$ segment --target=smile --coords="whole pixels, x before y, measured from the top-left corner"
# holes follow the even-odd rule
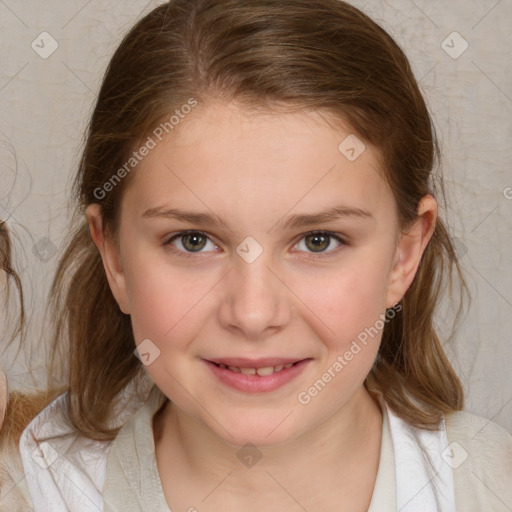
[[[247,393],[261,393],[274,391],[295,379],[305,368],[312,360],[312,358],[297,360],[281,360],[271,359],[252,361],[239,359],[203,360],[214,376],[217,381],[223,385],[235,390]]]

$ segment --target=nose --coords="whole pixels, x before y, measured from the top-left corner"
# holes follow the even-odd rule
[[[254,262],[248,263],[236,255],[234,265],[228,274],[224,283],[223,297],[218,312],[220,322],[223,328],[249,340],[263,339],[283,329],[290,321],[292,314],[291,295],[275,270],[270,268],[269,261],[262,255]]]

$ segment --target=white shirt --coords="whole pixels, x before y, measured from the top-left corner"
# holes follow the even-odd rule
[[[152,425],[153,416],[167,398],[148,380],[147,400],[131,400],[119,414],[117,425],[123,425],[114,441],[93,441],[77,435],[70,426],[65,413],[66,394],[60,395],[27,426],[20,439],[20,451],[35,512],[170,512],[164,496],[156,462]],[[378,471],[369,512],[446,512],[491,510],[495,512],[512,510],[512,436],[496,425],[468,413],[454,413],[448,421],[460,442],[448,438],[444,420],[439,431],[430,431],[414,428],[399,418],[381,401],[383,416],[382,441]],[[480,490],[475,495],[475,482],[468,482],[482,468],[478,460],[473,460],[470,454],[490,449],[499,452],[500,460],[494,459],[491,470],[485,469]],[[484,441],[470,441],[476,425],[482,431],[482,424],[487,428],[487,436]],[[465,424],[472,424],[473,429],[469,434]],[[35,439],[46,439],[39,444]],[[481,508],[491,504],[493,508]]]

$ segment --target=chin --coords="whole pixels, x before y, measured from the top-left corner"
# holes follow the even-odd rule
[[[242,448],[249,444],[259,448],[267,448],[276,447],[287,443],[300,435],[300,431],[286,421],[287,414],[278,414],[262,420],[261,416],[256,413],[251,418],[250,414],[245,414],[240,418],[231,421],[224,419],[223,428],[218,425],[209,425],[209,428],[214,428],[216,435],[222,438],[225,442],[234,447],[238,448]]]

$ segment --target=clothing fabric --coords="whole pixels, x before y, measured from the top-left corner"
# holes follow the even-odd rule
[[[167,398],[148,380],[146,399],[131,399],[130,389],[126,390],[127,404],[120,410],[117,425],[123,425],[114,441],[92,441],[77,435],[70,426],[65,414],[66,394],[59,396],[28,425],[20,439],[20,451],[35,512],[170,512],[164,496],[156,462],[152,425],[153,417]],[[450,414],[437,431],[418,430],[402,420],[381,400],[383,415],[382,440],[378,470],[369,512],[467,512],[487,510],[509,512],[512,508],[512,435],[488,420],[463,412]]]

